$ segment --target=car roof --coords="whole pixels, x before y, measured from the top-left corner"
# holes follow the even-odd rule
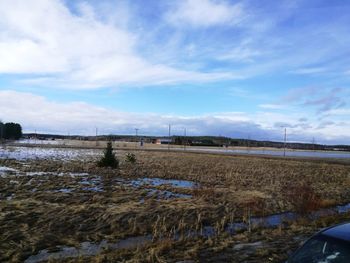
[[[350,222],[346,223],[345,223],[330,227],[320,232],[319,234],[335,238],[350,242]]]

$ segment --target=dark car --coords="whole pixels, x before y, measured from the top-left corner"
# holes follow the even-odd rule
[[[301,247],[288,259],[287,263],[350,263],[350,222],[342,224],[327,228],[319,232],[312,237]]]

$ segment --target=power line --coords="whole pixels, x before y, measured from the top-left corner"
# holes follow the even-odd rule
[[[171,124],[169,124],[168,131],[168,151],[170,151],[170,142],[171,138],[170,140],[171,132]]]
[[[98,127],[95,127],[95,134],[96,146],[98,146],[98,137],[97,139],[98,133]]]
[[[184,128],[184,152],[186,150],[187,138],[186,139],[187,133],[186,128]]]
[[[287,133],[287,129],[285,126],[284,133],[284,158],[286,155],[286,147]]]
[[[139,129],[137,128],[135,128],[135,148],[137,148],[138,138],[138,133]]]

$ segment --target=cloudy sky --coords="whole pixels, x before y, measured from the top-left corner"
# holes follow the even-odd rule
[[[341,0],[241,0],[98,0],[0,0],[0,118],[3,122],[12,121],[21,123],[25,132],[35,131],[52,133],[93,135],[96,127],[104,134],[134,134],[136,127],[143,135],[166,135],[169,122],[174,134],[182,134],[185,126],[189,135],[218,135],[243,138],[277,140],[283,140],[283,127],[287,127],[288,141],[295,141],[329,143],[350,143],[350,2]]]

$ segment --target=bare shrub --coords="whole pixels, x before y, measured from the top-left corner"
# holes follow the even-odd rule
[[[136,162],[136,155],[132,153],[127,153],[125,157],[125,161],[128,163],[135,164]]]
[[[320,208],[322,203],[320,198],[315,192],[311,186],[310,183],[304,182],[296,184],[290,184],[286,186],[283,190],[285,194],[285,197],[287,200],[292,206],[294,211],[302,215],[308,214],[309,213]]]

